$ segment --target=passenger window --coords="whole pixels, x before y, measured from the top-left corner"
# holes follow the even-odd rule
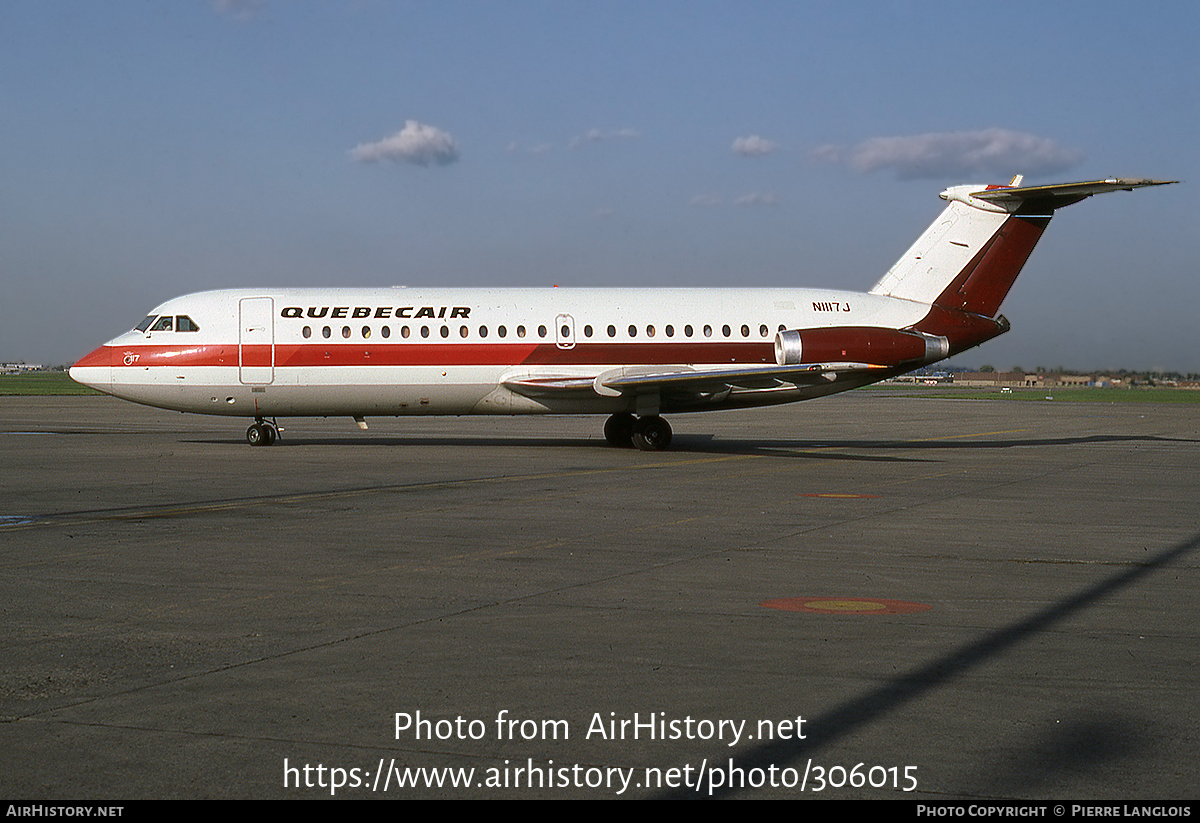
[[[464,325],[460,327],[460,337],[464,338],[464,339],[468,337],[469,332],[468,327]]]
[[[390,327],[385,325],[381,330],[382,337],[386,339],[390,337]]]
[[[518,325],[516,334],[520,338],[524,338],[526,334],[526,328],[522,325]]]
[[[589,325],[585,325],[584,330],[584,334],[586,338],[592,337],[593,332],[593,328]]]
[[[305,339],[311,338],[312,331],[310,326],[304,326],[302,330],[302,334]]]
[[[547,333],[547,328],[543,325],[539,325],[538,330],[538,336],[544,338]]]
[[[322,328],[322,336],[327,339],[331,337],[331,329],[328,325]]]
[[[741,333],[743,338],[749,337],[750,333],[750,329],[748,325],[743,324],[741,328]]]
[[[703,328],[703,335],[707,338],[712,336],[712,327],[706,324]]]
[[[448,326],[441,326],[440,331],[441,337],[446,338],[449,336],[449,330]]]
[[[505,325],[500,325],[497,332],[500,338],[505,338],[507,333]]]
[[[362,337],[365,339],[369,339],[371,335],[371,328],[365,325],[362,329]]]
[[[673,325],[668,324],[664,330],[667,337],[673,337],[674,333],[674,329]]]
[[[723,325],[722,330],[723,336],[727,338],[731,335],[731,330],[730,326],[726,324],[727,325]]]
[[[429,338],[429,326],[421,326],[421,334],[422,338]]]
[[[684,332],[685,336],[689,338],[693,336],[693,328],[690,324],[684,326]]]
[[[759,329],[760,337],[764,338],[768,336],[769,330],[767,324],[761,324]]]
[[[341,333],[343,337],[347,339],[351,336],[351,330],[349,326],[344,326]]]
[[[610,338],[616,337],[616,331],[615,326],[609,325],[607,328],[607,333]]]
[[[628,329],[629,336],[632,338],[636,337],[637,333],[637,329],[636,326],[631,324]]]
[[[479,328],[479,334],[481,338],[486,338],[488,334],[488,330],[486,325],[481,325]]]

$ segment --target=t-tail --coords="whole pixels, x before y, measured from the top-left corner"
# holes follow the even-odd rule
[[[1176,181],[1113,178],[1097,181],[1022,187],[1019,175],[1007,186],[954,186],[939,194],[950,205],[870,292],[931,305],[930,312],[910,329],[914,331],[947,338],[950,356],[973,347],[1009,330],[1008,321],[997,311],[1056,210],[1096,194],[1171,183]]]

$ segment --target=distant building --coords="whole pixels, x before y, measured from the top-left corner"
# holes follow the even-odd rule
[[[1106,388],[1130,388],[1154,386],[1195,390],[1200,390],[1200,381],[1175,377],[1153,380],[1143,374],[1112,374],[1096,372],[1087,374],[959,371],[952,369],[948,372],[935,372],[931,369],[922,369],[893,379],[888,382],[933,385],[947,385],[971,388],[1023,388],[1044,389],[1089,387]]]
[[[43,370],[42,364],[12,363],[0,363],[0,374],[16,374],[33,371],[39,371]]]
[[[1083,387],[1097,385],[1097,377],[1093,375],[1053,374],[1046,377],[1045,385],[1055,387]]]
[[[957,386],[988,388],[995,387],[1006,387],[1010,388],[1027,387],[1042,387],[1049,384],[1045,382],[1045,376],[1040,374],[1027,374],[1020,372],[957,372],[952,375],[952,382]]]

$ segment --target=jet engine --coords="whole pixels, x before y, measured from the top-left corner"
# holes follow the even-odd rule
[[[946,337],[879,327],[858,327],[845,326],[839,327],[786,330],[778,332],[775,339],[775,355],[778,366],[798,365],[812,363],[851,362],[893,367],[902,365],[916,367],[946,358],[949,354],[949,343]]]

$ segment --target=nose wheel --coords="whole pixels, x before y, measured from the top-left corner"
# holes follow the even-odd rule
[[[278,437],[278,430],[276,426],[261,419],[256,419],[256,422],[247,429],[246,436],[247,442],[252,446],[269,446],[273,444]]]

